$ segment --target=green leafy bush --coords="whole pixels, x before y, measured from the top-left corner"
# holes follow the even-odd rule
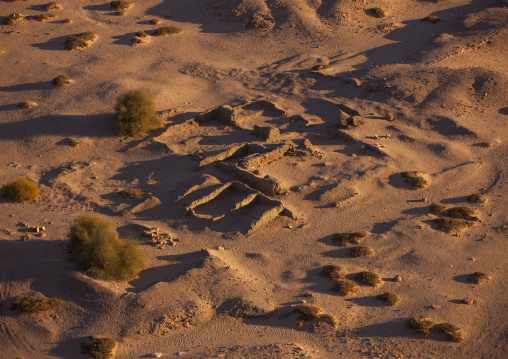
[[[18,179],[5,185],[1,188],[0,192],[2,196],[17,202],[23,202],[35,200],[39,197],[39,187],[33,182],[25,178],[18,178]]]
[[[12,310],[19,310],[20,314],[29,313],[34,313],[46,311],[54,309],[64,303],[64,300],[59,298],[43,298],[36,296],[18,296],[12,305]]]
[[[118,237],[112,224],[96,216],[82,216],[74,221],[70,231],[70,241],[69,248],[71,252],[71,260],[77,263],[80,268],[88,275],[94,278],[104,280],[129,280],[135,277],[143,267],[144,262],[142,254],[135,242],[123,240]]]
[[[133,136],[146,133],[148,131],[159,128],[162,123],[160,117],[156,114],[154,104],[150,96],[146,91],[137,89],[139,90],[130,90],[123,93],[118,97],[117,101],[115,119],[114,125],[116,133],[121,136]]]

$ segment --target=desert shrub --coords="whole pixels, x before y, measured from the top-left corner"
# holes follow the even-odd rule
[[[327,278],[332,280],[337,279],[343,278],[345,275],[345,273],[342,267],[337,265],[326,265],[327,266],[323,267],[323,270],[318,273],[319,275]]]
[[[8,25],[13,25],[22,21],[23,19],[23,15],[19,13],[14,13],[9,15],[4,19],[3,24]]]
[[[104,280],[128,280],[136,277],[143,266],[143,256],[135,242],[122,240],[117,235],[112,224],[96,216],[82,216],[74,221],[70,231],[70,239],[69,248],[71,252],[70,259],[77,263],[80,269],[93,278]]]
[[[152,19],[148,22],[152,25],[156,25],[160,24],[161,21],[158,19],[154,19],[156,18]]]
[[[64,300],[59,298],[43,298],[35,296],[18,296],[12,305],[12,310],[19,310],[20,314],[29,313],[34,313],[46,311],[54,309],[64,303]]]
[[[110,7],[115,10],[118,11],[123,11],[129,9],[131,6],[132,8],[132,3],[128,1],[122,0],[118,0],[120,1],[111,1],[111,3]]]
[[[332,315],[328,314],[321,314],[319,320],[333,327],[337,327],[338,323],[338,321],[336,317]]]
[[[144,31],[139,31],[134,35],[137,37],[149,37],[150,35]]]
[[[52,85],[58,87],[62,87],[68,85],[72,83],[72,79],[65,75],[59,75],[51,80]]]
[[[400,301],[400,299],[397,294],[388,291],[384,293],[376,296],[376,298],[385,302],[387,302],[392,306],[393,306],[397,305]]]
[[[143,197],[146,193],[147,192],[143,190],[138,188],[130,188],[132,189],[128,189],[120,191],[119,193],[122,198],[139,198]]]
[[[69,24],[73,22],[73,20],[69,18],[66,18],[64,21],[64,23]]]
[[[470,226],[468,224],[464,219],[456,218],[449,218],[445,217],[447,218],[437,218],[432,221],[436,223],[439,229],[446,232],[458,232],[463,230]]]
[[[430,334],[434,324],[433,322],[427,315],[423,314],[422,315],[415,317],[412,318],[407,320],[406,325],[407,327],[416,331],[420,334],[425,338],[426,337]]]
[[[43,10],[46,11],[60,10],[61,9],[61,5],[59,3],[55,2],[50,2],[47,4],[43,5]]]
[[[322,321],[334,327],[338,324],[337,320],[334,316],[327,314],[322,314],[322,310],[318,307],[307,305],[301,305],[293,309],[293,312],[297,314],[297,321],[299,327],[303,326],[303,323],[309,321]]]
[[[71,36],[67,38],[64,44],[65,48],[70,51],[82,48],[84,48],[88,47],[90,42],[95,41],[97,37],[96,34],[90,31],[88,31],[79,34],[75,36]]]
[[[42,22],[48,21],[51,19],[57,18],[56,17],[56,15],[52,14],[39,14],[32,17],[32,18],[37,21]]]
[[[146,132],[160,127],[162,122],[159,116],[156,114],[154,104],[149,94],[143,90],[131,90],[123,93],[118,97],[117,102],[114,126],[117,134],[123,136],[123,135],[132,136],[146,133]]]
[[[476,272],[471,274],[470,274],[467,279],[468,282],[472,282],[476,284],[481,284],[485,282],[490,281],[492,278],[492,276],[488,274],[481,272]]]
[[[89,345],[84,342],[81,343],[81,355],[88,355],[89,358],[96,359],[108,359],[113,357],[113,352],[117,345],[117,343],[114,339],[108,338],[101,338],[94,336],[89,337],[93,343]]]
[[[331,289],[333,291],[338,292],[340,296],[346,296],[352,293],[355,293],[358,289],[358,287],[356,283],[350,280],[346,279],[341,279],[339,280],[334,280],[334,283]]]
[[[478,194],[474,193],[476,194],[471,194],[471,195],[467,197],[467,200],[472,203],[482,204],[487,202],[487,198],[484,196],[480,194]]]
[[[371,286],[376,287],[382,284],[382,280],[379,275],[371,271],[362,271],[364,272],[357,273],[354,278],[356,280],[363,284]]]
[[[363,232],[345,233],[339,233],[335,234],[332,238],[332,242],[333,241],[340,245],[347,245],[351,243],[355,243],[357,244],[361,240],[368,236],[369,232],[361,231]]]
[[[367,256],[371,255],[374,253],[372,249],[370,247],[364,246],[355,246],[357,247],[353,247],[350,249],[350,253],[351,257],[355,258]]]
[[[429,213],[430,213],[438,215],[439,214],[443,214],[449,207],[449,206],[442,204],[438,203],[434,203],[430,205]]]
[[[294,310],[292,311],[298,315],[297,319],[303,321],[305,321],[318,320],[322,312],[323,311],[319,308],[314,306],[306,305],[302,305],[292,309]]]
[[[369,12],[378,18],[382,18],[386,17],[386,14],[384,10],[378,7],[377,7],[369,10]]]
[[[74,138],[69,138],[67,139],[69,144],[69,145],[75,148],[76,147],[81,143],[76,139]]]
[[[39,188],[37,184],[25,178],[18,178],[18,179],[3,186],[0,190],[1,195],[4,197],[17,202],[23,202],[35,200],[39,197]]]
[[[476,214],[476,210],[472,208],[464,206],[459,206],[461,207],[453,207],[446,210],[446,216],[452,218],[470,219],[471,218]]]
[[[441,325],[440,323],[439,331],[445,334],[448,339],[455,342],[461,342],[463,341],[463,337],[461,331],[461,329],[457,326],[453,324],[449,323],[442,323]]]
[[[168,35],[179,34],[183,32],[183,30],[177,27],[173,26],[165,26],[155,30],[152,35],[155,36],[164,36]]]
[[[441,21],[441,19],[439,17],[435,16],[427,16],[420,21],[425,22],[429,22],[435,24]]]
[[[405,178],[405,182],[412,186],[414,190],[418,189],[422,189],[428,186],[429,183],[426,178],[425,178],[419,174],[419,172],[410,171],[406,171],[401,173],[401,177]]]
[[[316,64],[318,65],[314,65],[312,68],[313,71],[327,70],[331,68],[329,65],[325,64]]]

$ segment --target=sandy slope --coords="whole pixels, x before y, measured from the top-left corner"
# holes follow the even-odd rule
[[[350,0],[136,1],[124,16],[116,16],[105,1],[64,1],[56,19],[43,23],[31,20],[45,2],[0,2],[0,17],[19,12],[27,17],[20,25],[2,25],[0,33],[2,76],[0,83],[0,184],[24,175],[40,184],[43,193],[37,202],[19,205],[0,199],[0,358],[79,358],[79,343],[89,335],[107,335],[119,341],[118,358],[148,357],[159,351],[166,357],[287,358],[349,358],[372,357],[443,358],[502,358],[507,349],[506,287],[507,191],[508,23],[506,1],[356,1]],[[71,222],[79,215],[94,212],[115,223],[121,236],[139,236],[148,264],[138,278],[128,283],[96,281],[79,272],[67,259],[66,239]],[[289,191],[281,196],[254,190],[257,200],[236,211],[226,212],[247,195],[242,184],[233,184],[218,197],[196,208],[194,217],[188,218],[185,208],[233,180],[246,182],[213,164],[199,166],[200,161],[237,145],[264,146],[269,150],[289,140],[296,149],[268,163],[248,169],[258,177],[270,176]],[[112,114],[117,95],[130,88],[144,88],[152,94],[159,111],[181,107],[178,114],[167,119],[163,128],[144,137],[118,138],[112,130]],[[458,236],[438,231],[428,211],[431,202],[466,205],[470,193],[483,193],[489,201],[476,207],[480,221]],[[330,291],[330,282],[316,274],[327,264],[341,264],[350,277],[363,270],[375,270],[385,281],[380,288],[361,287],[357,293],[345,299]],[[450,322],[461,326],[466,341],[453,344],[437,331],[425,341],[403,326],[408,317],[427,312],[436,323]],[[67,304],[50,313],[22,317],[9,309],[16,296],[31,293],[64,298]],[[292,307],[305,301],[339,318],[337,329],[309,324],[298,330]],[[371,231],[362,244],[373,248],[374,256],[351,259],[348,248],[335,245],[330,239],[335,232]],[[131,47],[130,40],[139,29],[150,33],[157,27],[148,23],[152,17],[185,30],[181,35],[151,38],[147,43]],[[126,216],[120,214],[145,200],[124,200],[116,192],[130,187],[144,187],[162,203]],[[237,110],[237,123],[189,122],[204,110],[230,104]],[[141,235],[141,226],[158,227],[180,239],[176,245],[158,249]],[[99,37],[88,49],[69,52],[62,48],[66,37],[93,30]],[[430,187],[412,191],[399,174],[407,170],[425,171]],[[341,129],[335,120],[340,108],[359,113],[364,124]],[[26,233],[20,222],[47,227],[47,237],[20,241]],[[492,274],[493,281],[479,286],[465,282],[467,275],[478,270]],[[374,297],[388,290],[397,293],[403,301],[396,307],[386,306]],[[279,206],[286,210],[258,228],[253,224],[260,215]],[[255,125],[277,128],[281,134],[268,141],[253,131]],[[49,80],[63,73],[75,80],[69,87],[53,88]],[[382,6],[388,17],[377,19],[366,10]],[[36,101],[39,106],[24,110],[16,108],[20,101]],[[430,14],[442,18],[438,24],[419,21]],[[317,72],[309,70],[318,63],[330,64],[330,69]],[[76,149],[68,145],[68,136],[82,142]],[[466,296],[476,300],[471,306],[460,303]],[[145,185],[150,173],[160,183]],[[246,154],[223,161],[234,165]],[[394,113],[394,122],[384,119],[387,112]],[[392,281],[394,275],[402,275],[402,283]],[[312,146],[297,148],[306,139]]]

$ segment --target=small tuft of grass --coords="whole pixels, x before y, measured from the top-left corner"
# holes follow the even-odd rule
[[[424,338],[430,335],[432,329],[434,325],[434,322],[427,315],[423,314],[420,315],[407,320],[406,325],[407,327],[416,331]]]
[[[88,355],[89,358],[96,359],[109,359],[113,357],[113,350],[117,347],[117,343],[114,339],[108,338],[102,338],[94,336],[90,336],[91,342],[93,343],[89,345],[84,342],[81,343],[81,355]]]
[[[327,64],[316,64],[318,65],[314,65],[312,68],[313,71],[328,70],[332,68]]]
[[[485,148],[490,148],[494,146],[494,143],[490,141],[485,141],[481,143],[481,146]]]
[[[39,14],[32,17],[32,18],[37,21],[42,22],[48,21],[57,17],[56,15],[52,14]]]
[[[86,274],[94,278],[104,280],[129,280],[135,278],[143,267],[144,263],[143,256],[136,242],[119,239],[114,229],[113,224],[106,221],[97,216],[82,216],[75,220],[70,231],[70,241],[69,245],[71,261],[76,262],[82,271]]]
[[[65,75],[59,75],[51,80],[52,85],[58,87],[63,87],[72,83],[72,79],[69,77]]]
[[[483,204],[487,202],[487,197],[484,196],[480,194],[474,193],[476,194],[471,194],[471,195],[467,197],[467,200],[472,203]]]
[[[66,18],[64,21],[64,23],[69,24],[73,22],[73,20],[69,18]]]
[[[351,243],[353,243],[357,244],[363,239],[368,236],[369,233],[364,231],[360,231],[362,232],[355,232],[339,233],[335,234],[332,238],[332,242],[333,241],[340,245],[347,245]]]
[[[149,37],[150,35],[144,31],[139,31],[134,35],[137,37]]]
[[[162,121],[155,111],[155,107],[150,95],[146,91],[137,89],[124,92],[118,97],[115,109],[116,112],[115,116],[114,127],[118,136],[132,136],[139,135],[158,128],[162,125]]]
[[[177,27],[173,26],[165,26],[155,30],[152,35],[153,36],[165,36],[170,35],[179,34],[183,32],[183,30]]]
[[[64,48],[65,48],[70,51],[78,49],[85,48],[89,47],[90,42],[95,41],[97,37],[96,34],[90,31],[88,31],[79,34],[75,36],[71,36],[67,38],[64,44]]]
[[[152,25],[159,25],[161,21],[158,19],[154,19],[156,18],[152,19],[148,22]]]
[[[463,338],[460,327],[450,323],[442,323],[441,325],[440,323],[439,331],[445,334],[448,339],[454,342],[462,342]]]
[[[397,305],[400,301],[400,299],[398,295],[392,292],[391,292],[388,291],[384,293],[376,296],[376,298],[385,302],[387,302],[392,306],[393,306]]]
[[[373,254],[374,253],[372,249],[370,247],[364,246],[355,246],[357,247],[353,247],[350,249],[350,253],[351,257],[355,258],[368,256]]]
[[[46,11],[50,11],[59,10],[61,9],[61,5],[59,3],[55,2],[50,2],[47,4],[43,5],[43,10]]]
[[[21,177],[12,182],[8,183],[1,188],[0,190],[1,196],[20,203],[30,201],[36,200],[39,196],[39,188],[37,184],[31,181],[26,178]]]
[[[8,25],[13,25],[19,23],[23,20],[24,16],[22,14],[18,13],[13,13],[9,15],[4,19],[3,24]]]
[[[69,138],[68,139],[67,138],[69,145],[75,148],[78,147],[78,146],[80,143],[77,139],[73,138]]]
[[[446,232],[459,232],[469,227],[468,223],[463,219],[459,218],[450,218],[447,217],[443,218],[437,218],[432,221],[436,223],[439,229]]]
[[[450,218],[468,219],[472,218],[476,214],[476,210],[472,208],[464,206],[459,206],[461,207],[453,207],[446,210],[446,216]]]
[[[337,265],[326,265],[321,272],[318,273],[318,274],[331,280],[333,280],[340,279],[345,277],[345,273],[342,267]]]
[[[386,14],[384,10],[378,7],[376,7],[371,9],[370,8],[369,12],[378,18],[382,18],[386,17]]]
[[[350,280],[346,279],[341,279],[339,280],[334,280],[334,283],[331,289],[333,291],[338,292],[340,296],[348,296],[349,294],[357,292],[358,288],[358,285],[354,282]]]
[[[485,282],[490,281],[492,278],[492,276],[488,274],[481,272],[476,272],[471,274],[470,274],[467,279],[468,282],[472,282],[476,284],[481,284]]]
[[[128,189],[120,191],[119,193],[122,198],[129,198],[138,199],[143,197],[146,193],[147,192],[143,190],[138,188],[130,188],[132,189]]]
[[[429,184],[428,180],[417,172],[411,171],[406,171],[401,173],[401,177],[405,178],[405,182],[412,186],[414,190],[418,189],[422,189],[428,186]]]
[[[437,215],[439,214],[443,214],[449,207],[449,206],[443,204],[437,203],[432,203],[429,209],[429,213]]]
[[[381,285],[383,281],[382,280],[380,276],[375,273],[371,271],[362,271],[364,272],[357,273],[354,278],[356,280],[363,284],[374,287]]]
[[[435,24],[441,21],[441,19],[439,17],[435,16],[427,16],[420,21],[425,22],[429,22],[433,24]]]
[[[12,305],[12,310],[19,310],[20,314],[29,313],[35,313],[47,311],[54,309],[63,304],[65,300],[58,298],[43,298],[36,296],[18,296]]]

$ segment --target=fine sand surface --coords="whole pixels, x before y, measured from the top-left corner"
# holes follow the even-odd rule
[[[23,175],[39,184],[42,196],[34,202],[19,204],[0,198],[0,358],[80,358],[80,343],[92,334],[118,340],[117,358],[148,358],[158,351],[165,358],[504,358],[508,349],[508,299],[506,258],[508,227],[508,2],[496,0],[378,0],[135,0],[124,16],[118,16],[104,0],[61,0],[61,9],[50,12],[58,17],[42,23],[33,19],[47,1],[0,1],[0,22],[9,14],[20,13],[25,17],[20,23],[0,26],[0,186]],[[109,282],[90,279],[68,260],[68,231],[75,218],[92,212],[114,223],[120,236],[138,238],[146,260],[146,268],[131,282]],[[116,99],[124,90],[146,89],[165,118],[164,127],[145,136],[117,138],[112,127]],[[351,280],[357,272],[373,270],[385,281],[378,287],[360,286],[357,292],[344,298],[330,290],[331,282],[318,274],[328,264],[341,265]],[[461,233],[440,231],[428,206],[438,203],[476,208],[477,215]],[[66,303],[53,311],[25,316],[10,309],[15,297],[30,294],[63,298]],[[349,247],[332,242],[334,233],[369,231],[362,244],[375,251],[371,256],[351,259]],[[304,302],[338,318],[336,329],[317,321],[298,326],[294,307]],[[430,336],[424,339],[404,325],[408,318],[425,313],[437,324]],[[91,30],[98,38],[87,48],[70,52],[62,47],[67,37]],[[160,26],[178,26],[181,34],[148,38],[144,43],[132,45],[131,40],[140,29],[150,34]],[[179,240],[159,248],[141,234],[148,228],[157,228]],[[449,342],[437,327],[445,321],[461,327],[464,342]],[[417,170],[430,185],[415,191],[400,174]],[[123,199],[117,192],[130,188],[144,188],[148,193],[141,199]],[[493,280],[479,285],[466,282],[468,274],[486,272]],[[394,307],[375,298],[388,290],[402,298]],[[51,86],[51,78],[66,74],[74,83],[60,88]],[[343,127],[336,119],[341,111],[354,116],[355,126]],[[483,204],[467,203],[467,195],[481,193],[489,200]],[[377,19],[368,9],[382,7],[387,17]],[[36,107],[20,110],[18,103],[34,100]],[[29,230],[35,226],[46,226],[43,237]],[[440,17],[438,24],[420,20],[430,15]],[[220,106],[228,106],[207,115],[197,115]],[[69,145],[69,137],[81,142],[76,148]],[[328,69],[311,71],[318,64],[329,65]],[[230,149],[231,156],[211,157]],[[461,302],[465,298],[474,299],[471,305]],[[254,132],[255,125],[269,128]]]

